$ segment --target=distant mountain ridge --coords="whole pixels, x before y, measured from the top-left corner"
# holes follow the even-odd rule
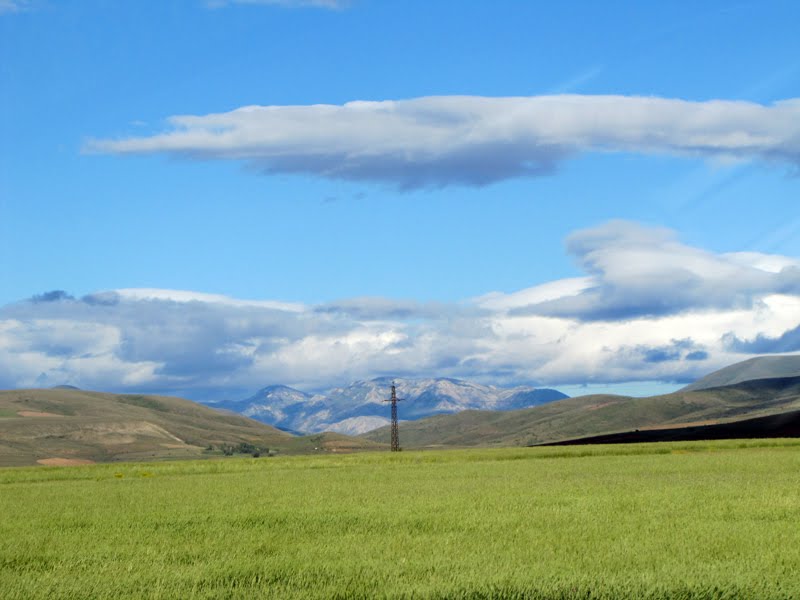
[[[449,378],[413,379],[381,377],[370,380],[356,381],[348,386],[334,388],[322,394],[310,394],[282,385],[276,385],[265,387],[249,398],[239,401],[221,403],[215,406],[234,411],[284,430],[310,432],[332,431],[349,435],[364,433],[387,424],[389,410],[385,400],[389,397],[392,381],[396,384],[398,396],[403,399],[400,410],[400,419],[413,420],[438,414],[456,413],[465,410],[511,410],[533,406],[569,397],[557,390],[526,387],[502,388]]]

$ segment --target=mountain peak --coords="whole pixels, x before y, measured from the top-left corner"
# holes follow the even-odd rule
[[[282,384],[273,384],[260,389],[257,393],[257,395],[262,394],[266,394],[278,392],[291,392],[303,394],[305,393],[301,391]]]
[[[463,410],[508,410],[528,407],[568,397],[558,391],[528,387],[499,388],[447,377],[424,379],[398,378],[383,376],[367,380],[358,380],[347,386],[334,388],[313,396],[284,385],[269,385],[246,400],[227,404],[229,408],[248,416],[283,429],[311,432],[331,431],[362,432],[382,425],[388,416],[387,400],[392,382],[396,382],[399,396],[404,400],[400,413],[403,420],[413,420],[432,415],[459,412]]]

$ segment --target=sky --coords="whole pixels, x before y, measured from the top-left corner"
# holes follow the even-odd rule
[[[601,391],[643,394],[669,391],[723,366],[758,355],[800,352],[800,40],[797,2],[588,2],[324,0],[192,0],[155,2],[75,0],[0,0],[0,389],[71,384],[87,389],[169,393],[206,401],[241,398],[271,383],[312,391],[376,376],[457,377],[495,385],[545,385],[573,394]]]

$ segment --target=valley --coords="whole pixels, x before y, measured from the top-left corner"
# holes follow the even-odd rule
[[[0,466],[81,464],[96,462],[213,458],[243,454],[270,457],[295,454],[341,453],[388,450],[390,439],[386,398],[391,379],[381,378],[332,389],[327,395],[310,395],[282,386],[270,386],[244,402],[209,406],[174,397],[82,391],[68,386],[42,390],[14,390],[0,392]],[[453,379],[397,380],[400,393],[400,441],[403,449],[528,446],[557,443],[578,443],[711,438],[792,436],[791,415],[800,410],[800,376],[780,376],[800,371],[800,356],[766,357],[732,365],[674,393],[648,397],[593,395],[570,398],[550,388],[497,388]],[[353,426],[337,428],[356,433],[365,427],[371,430],[354,436],[325,428],[326,421]],[[754,373],[771,377],[741,380]],[[308,426],[305,430],[290,429],[285,425]],[[738,383],[713,386],[718,382],[734,380]]]

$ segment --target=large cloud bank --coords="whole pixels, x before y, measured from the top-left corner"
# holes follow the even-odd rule
[[[271,383],[285,383],[309,390],[377,375],[465,377],[493,384],[530,383],[553,385],[659,380],[687,381],[753,354],[800,351],[800,260],[756,253],[716,254],[682,244],[671,231],[618,220],[571,234],[566,246],[586,272],[584,277],[555,281],[508,294],[494,293],[453,304],[420,303],[382,298],[358,298],[322,305],[240,300],[195,292],[141,289],[108,291],[75,298],[63,292],[50,292],[0,308],[0,384],[1,388],[69,384],[92,389],[158,391],[205,399],[236,396]]]
[[[168,130],[152,136],[90,141],[85,148],[90,151],[125,154],[140,153],[163,153],[199,159],[241,160],[263,173],[303,174],[338,179],[384,182],[404,188],[454,184],[483,185],[510,178],[550,174],[564,159],[581,152],[624,152],[683,155],[716,160],[758,160],[800,166],[800,99],[790,99],[768,105],[739,101],[715,100],[700,102],[652,97],[620,96],[555,95],[527,97],[442,96],[390,101],[354,101],[343,105],[249,106],[218,114],[170,117]]]

